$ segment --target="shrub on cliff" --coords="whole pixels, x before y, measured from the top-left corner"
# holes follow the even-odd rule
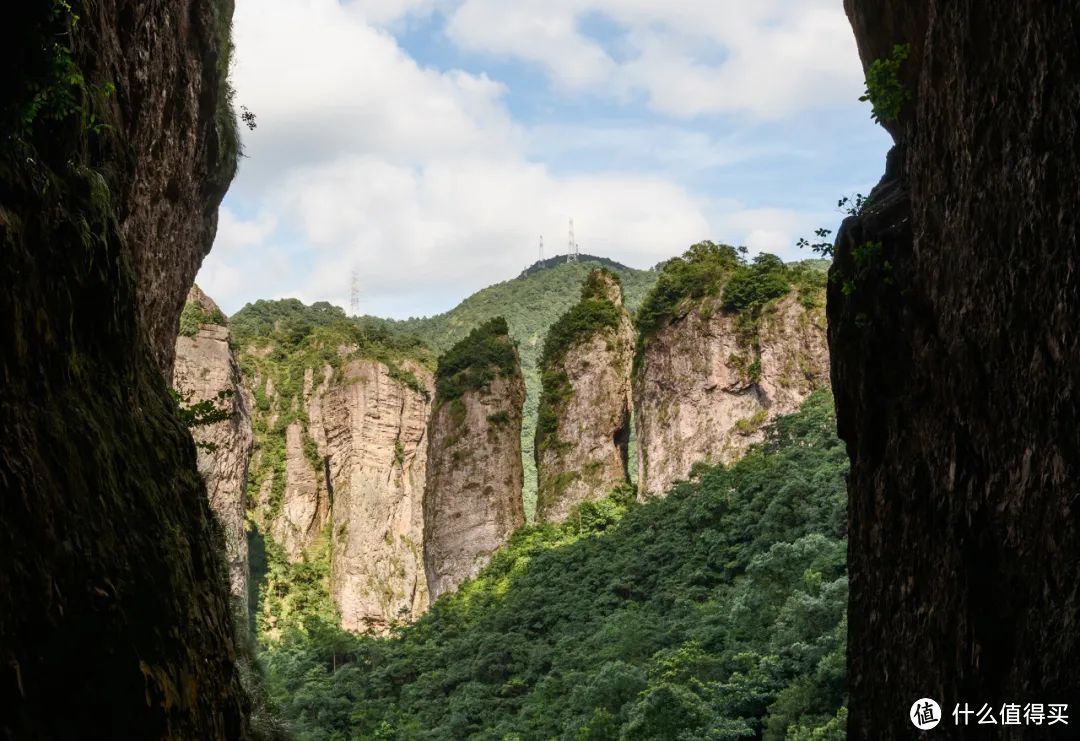
[[[439,358],[436,374],[436,397],[441,404],[460,398],[467,391],[484,388],[498,376],[510,376],[518,372],[518,359],[514,344],[510,336],[506,320],[501,317],[495,317],[474,329],[463,339]]]

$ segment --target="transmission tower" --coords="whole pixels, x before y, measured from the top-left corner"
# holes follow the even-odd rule
[[[573,218],[570,218],[569,223],[568,249],[567,258],[567,262],[577,262],[578,258],[578,246],[575,239],[574,230],[574,223]]]
[[[354,268],[351,273],[350,298],[350,312],[352,316],[358,316],[360,311],[360,284],[359,271]]]
[[[543,262],[544,258],[544,247],[543,236],[541,235],[539,239],[539,261]]]

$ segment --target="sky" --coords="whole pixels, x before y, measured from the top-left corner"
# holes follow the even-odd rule
[[[221,209],[217,239],[196,281],[229,315],[255,299],[292,297],[350,307],[351,276],[356,273],[360,313],[400,318],[444,312],[483,286],[512,278],[537,259],[542,235],[546,258],[567,252],[570,218],[580,250],[640,268],[650,267],[705,239],[778,254],[786,260],[811,257],[794,246],[799,237],[840,224],[839,197],[869,192],[880,176],[891,140],[870,118],[856,46],[839,0],[423,0],[237,0],[234,22],[236,104],[256,113],[257,129],[242,128],[244,157]]]

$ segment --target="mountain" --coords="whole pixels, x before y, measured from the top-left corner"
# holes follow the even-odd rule
[[[633,314],[655,282],[658,274],[656,270],[637,270],[603,257],[582,254],[577,262],[567,262],[564,256],[536,262],[513,279],[492,285],[473,294],[449,311],[435,316],[396,321],[367,316],[360,319],[363,325],[382,328],[401,336],[414,336],[439,353],[444,352],[466,336],[470,330],[497,316],[507,319],[512,338],[517,342],[526,386],[526,398],[522,430],[522,454],[525,479],[524,496],[526,516],[531,522],[536,504],[536,473],[534,457],[535,428],[541,387],[539,364],[544,338],[549,327],[579,300],[582,282],[596,266],[605,267],[618,275],[622,283],[626,308]]]

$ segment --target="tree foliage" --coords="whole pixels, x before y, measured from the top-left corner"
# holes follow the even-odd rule
[[[450,402],[461,397],[464,393],[486,387],[498,376],[509,377],[518,373],[519,362],[515,346],[510,336],[506,320],[501,317],[496,317],[475,328],[464,338],[439,358],[436,374],[436,399],[439,404]]]
[[[820,391],[797,414],[776,420],[765,441],[732,467],[704,468],[695,480],[677,485],[666,498],[638,504],[630,491],[581,506],[564,524],[524,527],[477,578],[437,601],[427,615],[388,638],[353,636],[317,622],[287,629],[262,655],[268,670],[268,690],[300,739],[635,739],[836,738],[843,734],[846,578],[844,449],[835,436],[831,397]]]

